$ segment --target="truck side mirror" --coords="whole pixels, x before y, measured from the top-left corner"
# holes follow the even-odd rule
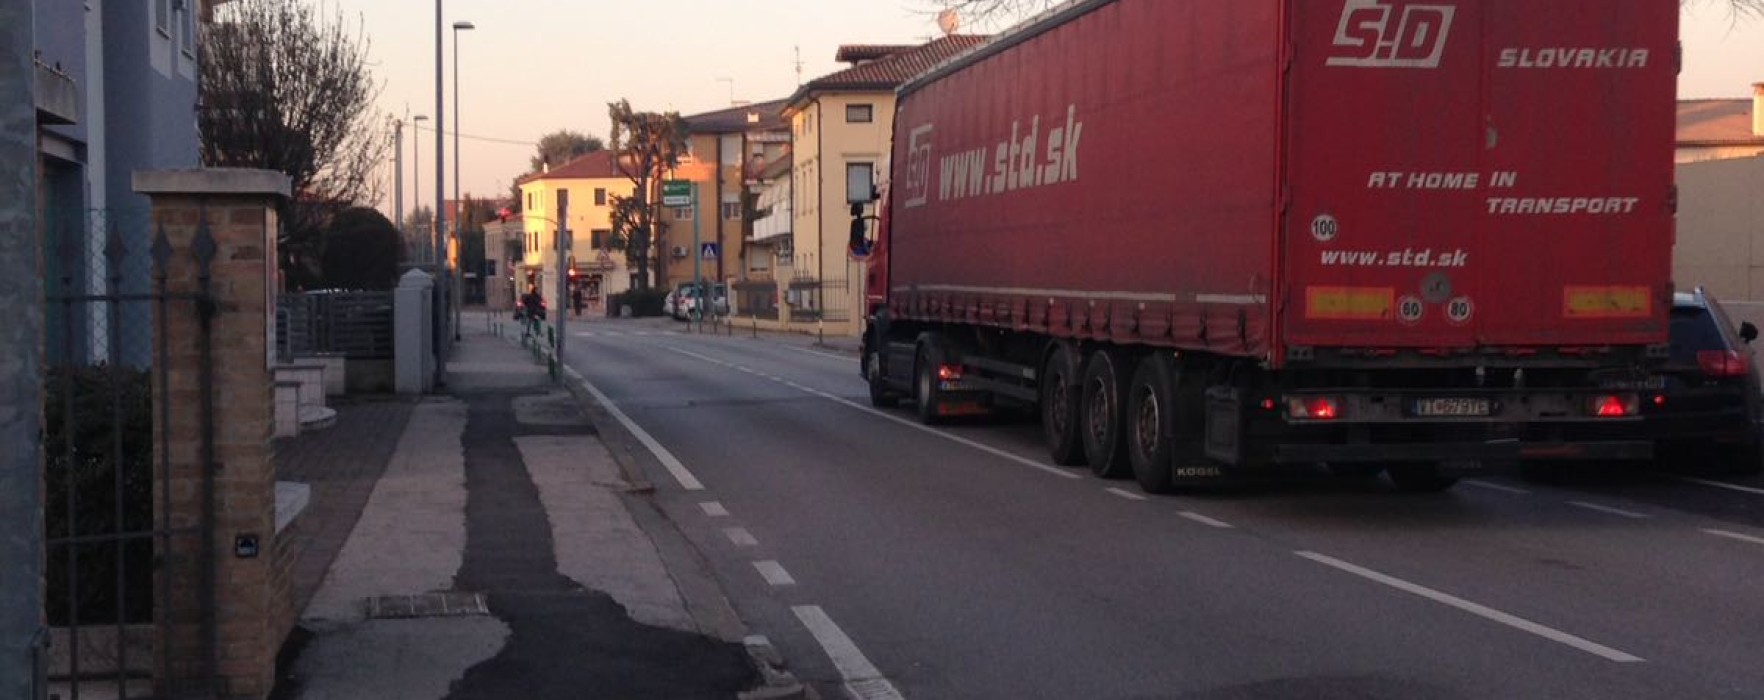
[[[1759,334],[1758,328],[1751,321],[1743,321],[1740,328],[1739,334],[1743,341],[1749,344],[1758,338]]]

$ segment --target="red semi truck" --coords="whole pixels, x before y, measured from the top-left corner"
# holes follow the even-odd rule
[[[1110,477],[1132,475],[1150,493],[1280,465],[1325,464],[1342,473],[1388,474],[1404,490],[1443,490],[1465,471],[1541,459],[1649,459],[1653,445],[1627,437],[1650,397],[1640,381],[1666,352],[1675,197],[1673,174],[1678,4],[1672,0],[1082,0],[1065,5],[925,74],[899,89],[890,174],[867,274],[869,300],[862,369],[878,406],[910,398],[926,422],[1014,403],[1036,406],[1053,460]]]

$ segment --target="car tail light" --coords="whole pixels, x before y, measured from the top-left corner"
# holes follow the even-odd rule
[[[1712,378],[1732,378],[1745,376],[1750,370],[1747,357],[1737,351],[1725,350],[1698,351],[1697,357],[1699,366],[1705,375]]]
[[[1295,419],[1324,421],[1338,419],[1341,413],[1339,402],[1335,399],[1330,397],[1288,397],[1287,404],[1289,417]]]
[[[963,376],[963,368],[959,365],[944,364],[939,366],[938,371],[938,377],[940,381],[948,382],[961,380]]]
[[[1591,415],[1602,418],[1612,418],[1636,416],[1639,412],[1639,398],[1634,395],[1600,395],[1589,398],[1587,412]]]

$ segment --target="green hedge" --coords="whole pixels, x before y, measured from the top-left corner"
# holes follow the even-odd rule
[[[663,307],[667,291],[653,288],[644,290],[636,290],[610,295],[606,313],[611,317],[619,317],[621,307],[631,306],[634,317],[654,317],[664,315]]]

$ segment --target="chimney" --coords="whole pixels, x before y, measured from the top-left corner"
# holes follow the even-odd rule
[[[1764,82],[1753,84],[1752,115],[1754,136],[1764,137]]]

